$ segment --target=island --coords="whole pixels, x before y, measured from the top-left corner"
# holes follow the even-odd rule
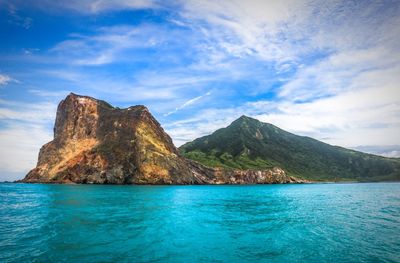
[[[257,184],[302,183],[314,181],[377,181],[400,180],[400,160],[395,158],[387,158],[330,145],[311,138],[291,134],[273,125],[245,116],[240,117],[227,127],[216,131],[212,134],[187,143],[178,149],[174,146],[173,141],[145,106],[139,105],[122,109],[115,107],[104,101],[72,93],[59,103],[54,128],[54,139],[40,148],[37,166],[18,182],[33,183],[121,184],[150,184],[154,185],[173,184],[181,185],[190,184]]]

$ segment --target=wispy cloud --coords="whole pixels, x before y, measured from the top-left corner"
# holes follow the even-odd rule
[[[26,173],[36,165],[39,150],[42,145],[48,142],[52,139],[52,133],[48,128],[40,124],[36,124],[23,122],[24,123],[13,123],[8,125],[4,128],[0,129],[0,148],[2,149],[0,152],[0,165],[2,173],[0,173],[0,181],[9,180],[5,172],[17,173],[19,174],[18,178],[12,178],[15,179],[21,179],[24,175]]]
[[[61,98],[66,96],[71,92],[66,90],[56,91],[43,90],[37,89],[32,89],[27,91],[30,93],[41,97],[49,98],[50,97],[54,97]]]
[[[210,92],[208,92],[203,95],[198,96],[189,100],[185,102],[181,105],[177,107],[172,111],[168,112],[169,113],[164,114],[164,116],[168,116],[177,112],[189,106],[194,104],[201,99],[206,96],[208,96],[212,93]]]
[[[4,100],[0,100],[0,120],[6,120],[23,121],[37,123],[41,123],[55,120],[55,114],[57,106],[55,103],[48,102],[32,103],[28,103],[13,101]]]
[[[352,89],[364,89],[374,85],[379,89],[379,82],[385,81],[389,78],[397,78],[395,73],[400,65],[400,53],[395,53],[381,46],[367,49],[339,51],[311,65],[299,69],[296,73],[279,91],[279,96],[288,99],[301,101],[316,98],[335,95]],[[376,72],[372,82],[369,82],[364,79],[372,72]]]
[[[47,102],[31,103],[23,103],[14,101],[0,100],[0,124],[1,122],[0,137],[0,165],[2,172],[0,175],[0,180],[5,180],[10,178],[5,177],[7,173],[19,174],[20,178],[31,169],[34,167],[37,160],[38,152],[41,146],[51,140],[52,136],[52,130],[51,128],[55,118],[56,104]]]
[[[126,103],[150,103],[154,101],[176,100],[181,95],[186,93],[181,91],[190,85],[193,89],[203,83],[207,82],[210,78],[201,78],[189,77],[178,72],[172,71],[159,72],[153,71],[143,71],[137,72],[131,76],[125,76],[121,77],[118,75],[107,73],[97,73],[62,70],[51,70],[40,73],[54,77],[59,80],[64,80],[68,82],[68,86],[76,86],[81,88],[70,90],[79,93],[86,93],[99,98],[107,98],[113,102]],[[39,93],[43,94],[43,90]]]
[[[130,10],[150,8],[157,8],[158,6],[157,1],[151,0],[116,0],[112,1],[102,0],[78,0],[62,1],[40,0],[29,2],[24,1],[20,0],[8,1],[10,0],[3,0],[10,5],[16,5],[29,8],[37,8],[49,12],[49,11],[54,13],[65,12],[65,10],[88,15],[91,14],[96,14],[113,11],[120,10]]]
[[[6,3],[10,19],[8,21],[9,23],[23,28],[27,30],[31,28],[33,24],[33,19],[27,16],[24,16],[20,14],[14,3],[9,2],[11,3]],[[0,8],[1,6],[2,2],[1,4],[0,2]],[[7,2],[9,1],[4,1]]]
[[[117,0],[112,2],[105,0],[99,0],[93,1],[87,0],[79,1],[69,1],[58,4],[62,7],[74,10],[79,12],[86,13],[99,13],[107,11],[117,10],[124,9],[134,9],[151,8],[155,8],[158,6],[154,0]]]
[[[11,82],[16,80],[13,79],[9,76],[4,74],[0,74],[0,86],[2,86],[6,85]]]
[[[387,146],[383,145],[365,145],[363,146],[353,147],[353,149],[360,151],[383,156],[393,158],[400,158],[400,145],[393,145]]]
[[[110,64],[119,58],[116,57],[119,51],[120,52],[127,49],[138,48],[144,48],[147,41],[140,34],[140,32],[148,32],[151,28],[142,28],[142,30],[136,27],[123,26],[104,28],[97,30],[96,34],[92,36],[78,35],[72,35],[70,39],[61,42],[51,49],[52,54],[65,59],[66,62],[72,63],[78,65],[83,65],[92,66]]]

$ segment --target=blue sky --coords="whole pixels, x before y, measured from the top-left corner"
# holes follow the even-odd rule
[[[227,125],[243,113],[297,134],[310,136],[328,143],[389,156],[400,156],[400,1],[321,1],[317,0],[275,1],[162,1],[142,0],[92,1],[82,0],[61,1],[39,0],[33,1],[0,1],[0,180],[12,180],[21,177],[35,165],[40,146],[51,140],[57,104],[70,92],[97,97],[119,107],[142,104],[149,108],[178,146]]]

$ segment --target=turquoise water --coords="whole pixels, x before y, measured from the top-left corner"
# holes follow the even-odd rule
[[[247,186],[137,186],[0,184],[0,262],[221,262],[400,262],[400,183],[362,184],[261,185]]]

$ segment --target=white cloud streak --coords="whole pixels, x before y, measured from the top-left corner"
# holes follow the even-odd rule
[[[387,157],[394,158],[400,158],[400,145],[382,146],[376,145],[374,146],[368,145],[364,146],[353,147],[353,149],[360,151],[366,152],[368,153],[375,154]]]
[[[0,181],[6,180],[10,179],[3,173],[8,172],[20,174],[19,179],[22,179],[25,174],[31,169],[35,167],[40,147],[52,139],[52,135],[47,128],[40,124],[24,123],[14,123],[0,130],[0,164],[1,170],[0,177]]]
[[[65,12],[65,10],[87,15],[97,14],[114,11],[123,10],[130,10],[154,8],[158,8],[159,5],[155,1],[151,0],[115,0],[111,1],[105,0],[75,0],[63,1],[41,0],[32,1],[32,2],[20,0],[15,0],[11,1],[5,0],[1,2],[3,2],[11,8],[15,8],[15,6],[41,9],[47,12],[59,13],[60,12]]]
[[[9,76],[4,74],[0,74],[0,86],[4,86],[8,84],[10,82],[14,80]]]
[[[0,131],[0,181],[10,179],[5,177],[8,173],[19,174],[21,178],[31,169],[36,165],[39,150],[42,145],[48,142],[52,139],[52,133],[51,126],[55,118],[56,108],[56,104],[48,102],[32,103],[25,103],[13,101],[0,100],[0,120],[2,124]]]
[[[76,1],[70,1],[64,2],[64,7],[80,12],[85,13],[98,13],[122,9],[137,9],[152,8],[156,8],[157,4],[152,0],[116,0],[112,1],[104,0],[98,0],[94,1],[90,0],[80,0]]]
[[[33,103],[27,103],[12,101],[0,100],[0,120],[11,121],[18,121],[38,123],[47,123],[54,120],[56,112],[57,105],[53,103],[49,102]]]
[[[175,108],[176,109],[165,114],[164,115],[164,116],[168,116],[177,112],[185,108],[194,104],[198,101],[206,96],[208,96],[212,93],[210,92],[208,92],[203,95],[201,95],[197,97],[191,99],[185,102],[181,105],[180,106]]]

